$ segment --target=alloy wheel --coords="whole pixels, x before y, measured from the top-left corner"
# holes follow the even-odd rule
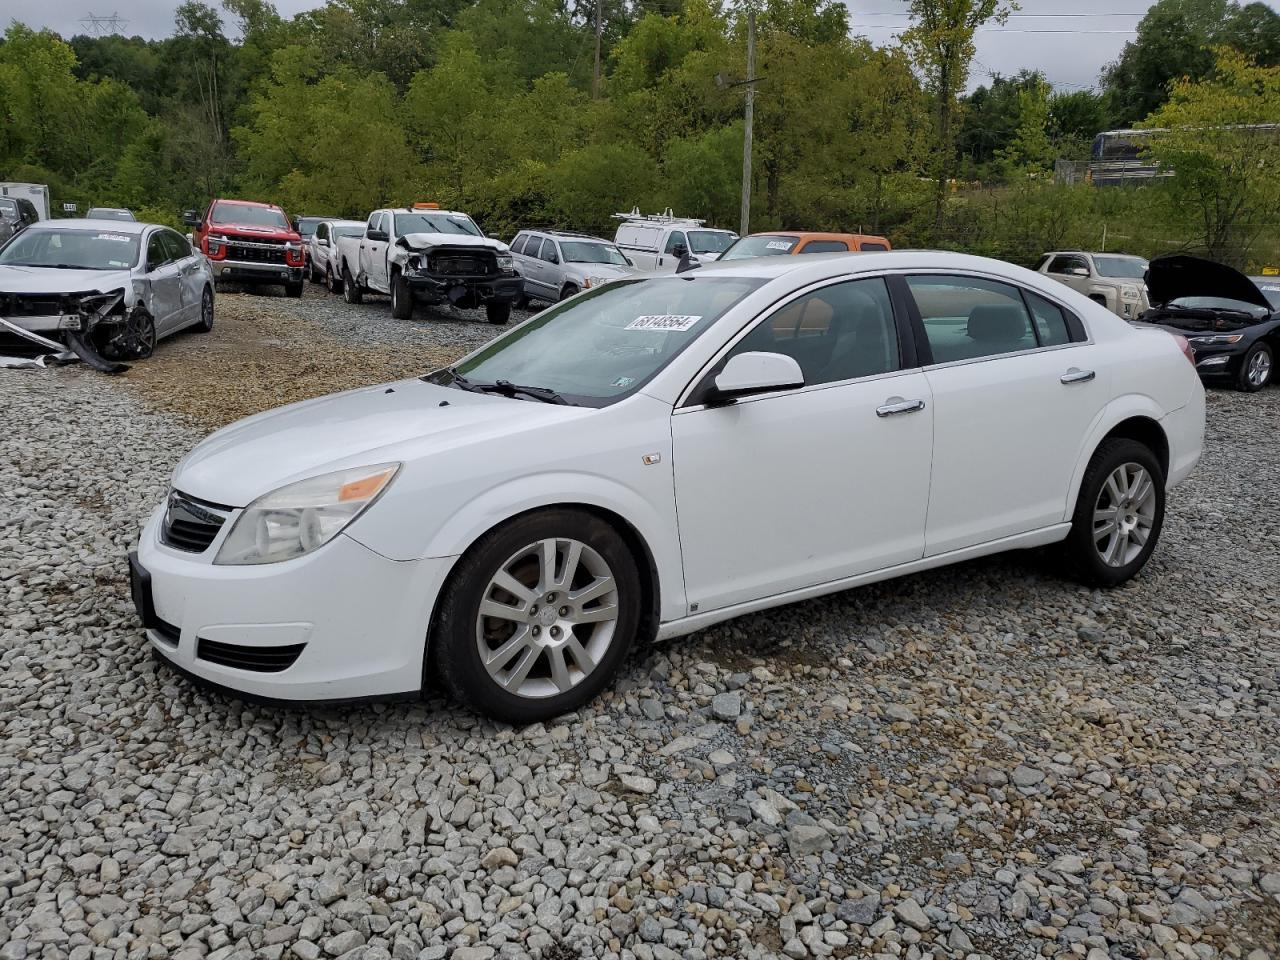
[[[499,567],[484,590],[476,619],[476,641],[480,658],[491,679],[507,693],[526,698],[542,698],[564,693],[584,680],[604,658],[613,641],[619,615],[617,585],[613,572],[598,551],[576,539],[550,538],[529,544],[514,553]]]
[[[214,321],[214,303],[212,293],[206,288],[202,295],[201,312],[201,317],[202,325],[207,329],[212,328]]]
[[[1247,367],[1246,376],[1250,384],[1255,387],[1260,387],[1266,384],[1270,376],[1272,364],[1270,355],[1264,350],[1259,349],[1251,358]]]
[[[1095,547],[1103,562],[1112,567],[1124,567],[1138,557],[1149,538],[1153,527],[1156,507],[1156,489],[1152,477],[1142,465],[1130,462],[1117,467],[1106,479],[1095,505],[1092,534]]]

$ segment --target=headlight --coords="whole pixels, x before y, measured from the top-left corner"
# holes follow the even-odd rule
[[[588,289],[601,286],[608,282],[613,278],[596,276],[590,276],[585,279],[584,287]]]
[[[1234,335],[1219,335],[1197,336],[1188,338],[1190,343],[1197,345],[1230,345],[1240,342],[1243,338],[1242,334]]]
[[[210,254],[215,254],[219,252],[223,244],[227,242],[225,236],[215,236],[211,235],[206,238],[207,247]]]
[[[1122,285],[1120,289],[1121,298],[1125,300],[1135,301],[1140,299],[1142,293],[1137,286],[1131,285]]]
[[[499,255],[497,258],[497,263],[500,270],[505,273],[512,273],[514,270],[514,261],[512,256],[508,255]]]
[[[390,482],[400,467],[398,462],[340,470],[282,487],[255,500],[240,515],[216,556],[214,564],[227,565],[273,563],[305,555],[328,542],[373,503]]]

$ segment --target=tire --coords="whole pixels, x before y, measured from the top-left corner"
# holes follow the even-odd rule
[[[200,320],[195,327],[197,331],[206,333],[212,331],[214,324],[214,294],[211,287],[206,286],[202,294]]]
[[[568,284],[561,290],[559,300],[563,301],[579,293],[579,289],[576,285]]]
[[[1124,583],[1142,571],[1159,540],[1165,512],[1165,475],[1156,456],[1145,444],[1126,438],[1113,438],[1103,442],[1095,452],[1083,476],[1069,535],[1062,545],[1067,565],[1076,577],[1089,585],[1111,587]],[[1123,469],[1124,483],[1119,478]]]
[[[1257,342],[1244,354],[1237,377],[1237,388],[1242,391],[1253,392],[1261,390],[1272,381],[1274,374],[1274,355],[1271,347],[1263,342]]]
[[[587,703],[608,684],[624,660],[640,628],[643,600],[637,561],[621,537],[606,521],[574,509],[549,509],[521,516],[487,533],[464,554],[441,595],[428,653],[448,691],[467,707],[500,720],[520,724],[547,720]],[[564,598],[594,587],[606,591],[574,604],[564,604]],[[509,606],[513,616],[480,616],[481,603],[492,609]],[[529,590],[525,598],[504,590],[500,580]],[[543,559],[547,544],[555,545],[550,575]],[[578,552],[572,573],[566,570],[574,543]],[[501,658],[486,668],[484,656]],[[584,610],[595,619],[578,621]]]
[[[363,302],[363,291],[350,273],[349,268],[344,265],[342,273],[342,283],[344,300],[346,303],[355,305]]]
[[[401,320],[408,320],[412,318],[413,308],[413,300],[407,280],[398,272],[393,275],[391,285],[391,313],[393,318]]]
[[[286,283],[285,288],[286,295],[291,298],[299,298],[303,295],[304,287],[304,282],[300,280],[296,282]]]
[[[487,320],[489,324],[498,325],[503,325],[508,322],[511,314],[512,306],[510,302],[489,302],[485,307]]]
[[[108,359],[125,360],[135,360],[146,359],[152,355],[156,341],[156,331],[154,319],[150,313],[141,307],[136,307],[126,315],[123,327],[113,334],[109,341],[100,346],[101,351]]]
[[[344,285],[340,277],[336,276],[333,272],[331,266],[326,266],[325,279],[325,285],[328,292],[335,295],[342,293]]]

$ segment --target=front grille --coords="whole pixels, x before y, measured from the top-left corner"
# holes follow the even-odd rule
[[[163,525],[161,538],[164,543],[177,549],[195,553],[202,553],[209,547],[232,512],[233,508],[190,497],[175,490],[170,493]]]
[[[446,276],[488,276],[497,273],[496,257],[491,253],[439,253],[429,258],[428,269],[434,274]]]
[[[275,264],[285,264],[285,252],[284,247],[258,243],[240,243],[232,241],[227,244],[227,259],[244,262]]]
[[[306,644],[261,647],[232,644],[200,638],[197,645],[197,657],[208,662],[249,671],[265,673],[284,671],[296,661]]]

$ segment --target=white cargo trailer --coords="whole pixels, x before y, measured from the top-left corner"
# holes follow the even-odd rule
[[[34,205],[42,220],[50,218],[49,191],[47,185],[41,184],[10,182],[0,182],[0,196],[25,199],[30,201]]]

